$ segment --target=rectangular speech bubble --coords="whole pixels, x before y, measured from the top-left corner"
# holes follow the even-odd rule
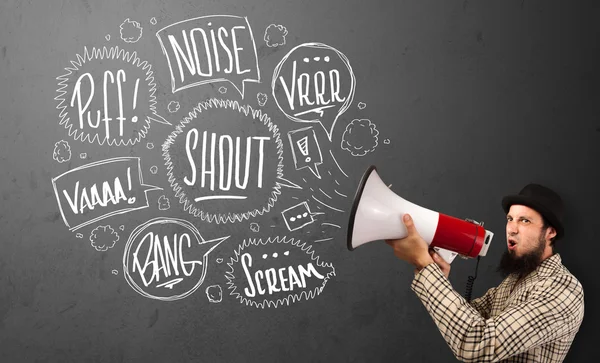
[[[161,190],[162,188],[144,184],[141,170],[139,157],[117,157],[87,164],[68,171],[52,179],[53,187],[61,215],[66,226],[72,231],[111,216],[149,207],[146,192],[154,190]]]
[[[172,24],[159,30],[156,34],[167,60],[171,75],[172,93],[203,84],[224,81],[229,81],[244,98],[244,82],[260,82],[260,74],[254,37],[247,18],[229,15],[214,15],[189,19]]]

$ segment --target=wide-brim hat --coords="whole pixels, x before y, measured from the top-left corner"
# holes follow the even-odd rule
[[[506,214],[514,204],[527,206],[539,212],[557,232],[555,239],[558,240],[564,235],[563,219],[564,215],[564,205],[560,196],[552,190],[544,186],[537,184],[528,184],[520,191],[518,195],[513,195],[505,196],[502,200],[502,206]]]

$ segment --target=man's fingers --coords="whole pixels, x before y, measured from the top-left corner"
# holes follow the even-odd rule
[[[404,214],[403,218],[403,222],[407,229],[408,235],[411,235],[417,233],[414,223],[411,216],[408,214]]]

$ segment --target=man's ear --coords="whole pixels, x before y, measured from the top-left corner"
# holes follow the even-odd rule
[[[555,228],[549,225],[546,231],[546,239],[550,239],[554,238],[557,234],[557,232]]]

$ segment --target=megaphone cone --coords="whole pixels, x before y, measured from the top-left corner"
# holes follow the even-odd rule
[[[357,189],[349,218],[347,237],[347,246],[350,251],[366,243],[379,240],[404,238],[408,234],[405,226],[401,219],[404,214],[410,214],[417,230],[423,239],[441,255],[450,264],[457,254],[467,257],[485,256],[493,237],[493,233],[484,229],[482,224],[469,220],[462,220],[419,206],[404,199],[390,190],[381,179],[377,173],[375,166],[370,166],[364,174]]]

